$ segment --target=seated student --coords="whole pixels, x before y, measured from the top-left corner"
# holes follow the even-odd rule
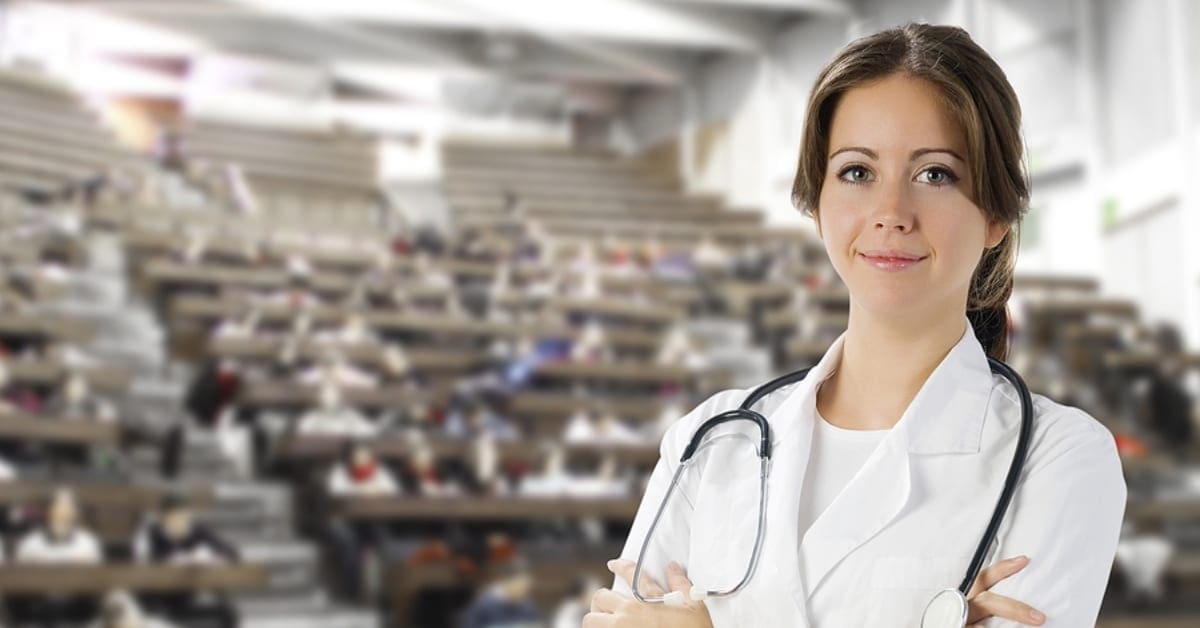
[[[374,329],[368,325],[363,312],[354,309],[346,313],[338,327],[319,331],[312,335],[315,342],[337,345],[358,345],[378,342],[379,337]]]
[[[340,388],[335,383],[327,382],[321,385],[319,396],[319,407],[310,410],[301,417],[295,428],[298,434],[348,437],[355,438],[366,438],[375,436],[379,431],[378,426],[353,408],[345,404]]]
[[[41,524],[21,538],[16,547],[14,558],[16,562],[43,563],[72,563],[95,564],[103,561],[101,546],[96,536],[83,527],[79,520],[78,504],[74,492],[67,488],[57,488],[47,503]]]
[[[0,483],[14,482],[17,478],[17,471],[15,467],[6,460],[0,457]],[[0,551],[2,551],[2,547],[0,547]]]
[[[222,413],[227,409],[233,407],[241,390],[242,379],[240,366],[236,360],[227,358],[217,360],[210,360],[201,367],[189,384],[184,397],[184,407],[197,425],[208,427],[215,426]]]
[[[686,414],[687,408],[684,403],[685,399],[683,392],[676,386],[665,386],[660,394],[660,409],[655,420],[642,425],[640,430],[648,443],[657,443],[674,422]]]
[[[418,252],[415,258],[414,269],[414,275],[417,279],[418,285],[433,289],[448,291],[454,288],[454,278],[442,267],[434,262],[429,255],[423,252]]]
[[[332,496],[394,496],[399,494],[399,487],[394,477],[388,468],[379,462],[374,453],[363,441],[349,441],[344,445],[339,462],[333,465],[327,477],[326,486],[328,493]]]
[[[540,473],[531,474],[521,478],[518,494],[528,497],[580,497],[589,498],[625,496],[628,492],[627,480],[621,474],[615,456],[605,455],[596,469],[589,472],[577,472],[568,468],[566,448],[556,443],[549,445],[543,468]]]
[[[302,260],[289,260],[288,271],[288,282],[286,288],[271,294],[264,299],[264,303],[287,306],[293,310],[307,310],[316,306],[321,302],[318,296],[312,289],[310,272],[307,262]]]
[[[709,363],[707,356],[696,346],[687,329],[683,324],[674,323],[663,336],[656,358],[656,364],[665,365],[681,366],[693,371],[705,370]]]
[[[493,496],[506,496],[511,494],[512,490],[510,479],[501,467],[502,462],[500,450],[495,439],[488,435],[484,434],[475,438],[471,443],[469,450],[469,462],[467,470],[469,482],[472,491],[479,494]]]
[[[591,598],[595,590],[602,585],[594,575],[578,576],[573,580],[570,595],[559,603],[554,614],[554,617],[548,628],[577,628],[582,625],[584,617],[589,611]]]
[[[596,434],[596,425],[594,413],[590,408],[581,405],[577,407],[567,423],[563,436],[563,441],[568,444],[580,444],[592,442]]]
[[[497,411],[494,404],[473,400],[468,400],[459,404],[448,413],[444,425],[445,432],[448,436],[459,439],[466,439],[486,435],[500,441],[513,441],[520,437],[519,431]]]
[[[117,411],[112,402],[96,393],[92,387],[86,375],[80,369],[72,367],[59,388],[49,399],[44,409],[45,413],[64,418],[93,420],[106,423],[111,423],[117,421]]]
[[[260,333],[258,328],[262,318],[261,308],[258,304],[250,303],[243,307],[243,311],[241,317],[225,317],[215,328],[212,333],[213,339],[245,339],[252,338]]]
[[[102,603],[99,616],[95,621],[89,624],[89,628],[175,628],[174,625],[158,618],[145,615],[135,599],[127,591],[115,590],[106,594]]]
[[[329,524],[329,542],[340,583],[339,592],[351,600],[359,600],[365,591],[366,579],[367,562],[379,560],[378,554],[386,538],[386,526],[375,522],[356,522],[334,517]],[[325,483],[330,497],[361,497],[365,496],[388,497],[400,495],[400,487],[389,469],[376,458],[373,451],[362,441],[349,441],[344,446],[340,460],[331,468]]]
[[[188,234],[186,243],[179,252],[179,260],[184,263],[190,265],[198,265],[203,261],[208,248],[209,240],[207,232],[197,230]]]
[[[570,359],[577,362],[591,362],[595,363],[608,362],[613,359],[613,353],[609,345],[607,337],[603,327],[595,317],[589,317],[575,343],[572,347]]]
[[[195,522],[192,507],[184,496],[169,493],[163,498],[155,515],[141,530],[134,542],[134,557],[141,561],[164,562],[176,564],[200,564],[237,562],[239,555],[237,549],[216,535],[205,525]]]
[[[462,624],[462,628],[495,628],[519,626],[543,626],[543,619],[532,598],[532,590],[533,580],[526,562],[518,557],[506,563],[479,594],[467,609]]]
[[[437,497],[461,495],[466,491],[459,478],[452,474],[444,461],[439,461],[433,448],[426,440],[423,433],[417,430],[408,431],[410,453],[403,475],[405,484],[411,492],[422,497]]]
[[[598,404],[600,408],[599,418],[595,420],[594,427],[593,442],[597,444],[616,445],[636,445],[644,442],[644,437],[623,421],[606,401],[602,401]]]
[[[700,242],[692,251],[692,258],[694,265],[704,274],[721,274],[728,270],[732,263],[732,255],[728,250],[717,243],[711,233],[705,233]]]
[[[51,284],[64,285],[70,282],[73,276],[68,243],[62,243],[67,246],[50,246],[41,251],[39,257],[39,264],[35,273],[37,282]]]
[[[228,207],[243,215],[253,216],[258,214],[260,208],[259,203],[245,175],[243,168],[238,163],[227,163],[222,171],[223,190],[226,198],[222,199]]]
[[[133,542],[134,558],[139,561],[183,565],[197,565],[231,563],[239,561],[239,551],[203,525],[195,522],[191,506],[183,496],[168,493],[161,501],[157,512],[139,532]],[[220,626],[237,626],[236,613],[230,601],[222,594],[187,591],[147,595],[145,599],[151,608],[172,620],[184,623],[214,619]]]
[[[45,506],[40,525],[22,537],[17,544],[12,560],[17,563],[66,564],[98,564],[104,561],[101,546],[96,536],[81,525],[75,493],[68,488],[57,488]],[[95,612],[96,600],[92,595],[51,595],[9,596],[10,611],[17,625],[29,622],[39,625],[52,625],[58,622],[79,622],[88,620]]]
[[[33,307],[35,299],[34,287],[27,277],[20,271],[12,269],[0,277],[0,312],[20,312],[25,311]]]
[[[335,348],[329,347],[324,351],[320,363],[304,370],[297,374],[296,378],[300,383],[309,385],[330,382],[340,387],[373,388],[379,386],[379,378],[374,374],[350,364],[342,353]]]
[[[0,347],[0,415],[5,415],[17,413],[18,408],[11,398],[15,392],[10,385],[11,379],[3,347]]]

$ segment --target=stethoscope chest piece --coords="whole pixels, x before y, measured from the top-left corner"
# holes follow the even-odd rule
[[[968,603],[965,596],[956,588],[949,588],[941,591],[933,597],[926,607],[920,624],[921,628],[963,628],[966,624],[968,609]]]

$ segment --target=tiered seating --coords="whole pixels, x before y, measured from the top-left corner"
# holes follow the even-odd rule
[[[23,227],[35,253],[6,270],[35,277],[48,262],[55,267],[55,282],[65,289],[54,297],[38,290],[0,303],[0,450],[7,476],[0,484],[0,504],[6,512],[0,538],[4,559],[0,580],[5,611],[17,613],[15,620],[28,620],[24,612],[43,613],[21,601],[48,594],[57,600],[89,600],[119,588],[137,593],[182,595],[201,590],[234,593],[262,590],[269,584],[266,566],[252,558],[239,563],[186,566],[133,559],[134,547],[149,517],[169,494],[180,496],[204,518],[219,500],[212,487],[172,482],[136,465],[138,452],[153,451],[156,436],[136,407],[130,388],[134,374],[95,349],[94,339],[110,332],[100,317],[84,319],[70,313],[78,309],[77,295],[92,285],[88,259],[47,262],[41,247],[52,241],[41,237],[41,222],[28,222]],[[95,537],[99,545],[99,564],[75,564],[47,559],[25,541],[41,531],[46,515],[41,506],[55,500],[64,488],[78,506],[78,528]],[[25,215],[42,217],[71,213],[68,209],[53,205]],[[88,303],[94,315],[97,303]],[[33,560],[51,561],[32,565]]]
[[[597,237],[603,235],[642,237],[653,234],[669,242],[694,242],[707,233],[718,240],[738,243],[801,237],[802,231],[765,227],[759,212],[725,210],[714,197],[690,197],[681,192],[678,183],[650,178],[636,160],[621,160],[613,155],[599,153],[577,154],[567,149],[545,148],[517,148],[500,145],[461,143],[447,145],[443,152],[444,190],[459,227],[495,227],[521,221],[508,212],[506,193],[521,204],[521,216],[536,219],[555,235]]]
[[[242,169],[263,210],[278,218],[300,221],[312,226],[325,223],[363,224],[371,219],[370,209],[379,202],[377,144],[373,139],[344,132],[333,132],[273,129],[208,121],[194,123],[185,133],[185,149],[189,156],[221,164],[235,164]]]
[[[132,152],[119,147],[110,133],[99,125],[95,114],[85,108],[77,96],[57,85],[34,76],[8,71],[0,73],[0,189],[58,191],[67,186],[75,185],[104,172],[110,167],[127,163],[135,159]]]

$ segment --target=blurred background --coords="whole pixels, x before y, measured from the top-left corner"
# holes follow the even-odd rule
[[[1101,626],[1200,626],[1200,413],[1200,3],[1184,0],[386,0],[109,0],[69,2],[0,2],[0,584],[9,625],[196,626],[578,626],[592,590],[612,582],[604,561],[618,555],[666,426],[715,391],[815,363],[845,326],[849,300],[810,227],[788,200],[806,100],[817,71],[845,42],[911,20],[961,25],[999,61],[1021,98],[1034,200],[1023,229],[1015,294],[1012,362],[1035,391],[1087,410],[1115,434],[1130,492],[1126,523],[1101,616]]]

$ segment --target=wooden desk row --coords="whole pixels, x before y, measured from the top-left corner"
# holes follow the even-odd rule
[[[568,460],[586,463],[594,463],[610,455],[620,462],[643,467],[653,466],[659,458],[659,450],[655,443],[647,443],[642,445],[614,446],[591,444],[564,445]],[[275,455],[284,463],[296,463],[333,460],[340,455],[342,440],[328,437],[296,436],[282,442]],[[545,454],[545,448],[541,443],[526,441],[496,442],[501,460],[541,460]],[[380,437],[367,444],[378,457],[386,459],[405,459],[412,453],[412,445],[404,437]],[[464,459],[470,456],[474,444],[464,441],[440,438],[427,440],[427,445],[437,457]]]
[[[1123,299],[1097,298],[1088,298],[1061,300],[1057,299],[1040,301],[1034,301],[1026,303],[1027,313],[1032,317],[1038,317],[1056,319],[1065,321],[1088,317],[1093,314],[1098,314],[1136,320],[1139,316],[1139,308],[1135,302]]]
[[[113,423],[102,423],[95,420],[32,416],[25,414],[0,414],[0,440],[84,446],[116,445],[120,437],[120,425]]]
[[[499,338],[515,339],[525,335],[535,338],[577,338],[582,332],[578,329],[565,326],[474,319],[463,317],[453,317],[425,312],[378,309],[362,312],[363,320],[370,327],[382,332],[452,336],[467,341],[483,341]],[[245,315],[246,303],[229,300],[216,300],[196,295],[181,295],[171,302],[169,316],[171,324],[211,324],[227,318],[238,318]],[[660,334],[636,329],[611,329],[604,332],[608,340],[618,351],[641,352],[655,352],[662,341]],[[316,325],[340,325],[350,315],[348,310],[333,306],[321,306],[311,310],[310,315]],[[263,307],[260,323],[288,324],[302,312],[283,305]]]
[[[238,288],[267,292],[287,289],[291,275],[283,268],[242,267],[213,264],[191,264],[162,259],[147,262],[140,270],[140,280],[149,291],[157,293],[173,286],[198,288],[210,291],[222,288]],[[309,282],[315,293],[344,297],[356,289],[355,282],[338,273],[318,272],[310,276]],[[406,294],[414,301],[443,304],[449,296],[449,291],[443,288],[416,284],[405,287]]]
[[[270,584],[266,565],[250,564],[187,566],[147,564],[59,565],[0,565],[0,591],[10,594],[17,593],[33,594],[52,593],[90,593],[101,594],[111,589],[125,589],[142,592],[163,591],[224,590],[249,590],[266,588]]]
[[[17,359],[5,361],[2,366],[7,369],[9,378],[14,382],[38,385],[55,385],[61,383],[70,373],[70,368],[60,361],[52,360],[31,360]],[[116,394],[120,394],[127,390],[130,384],[131,374],[119,368],[97,365],[84,367],[78,370],[87,380],[90,386],[99,391]]]
[[[595,315],[651,325],[663,325],[680,321],[685,312],[684,307],[699,298],[694,292],[674,298],[684,306],[648,302],[636,302],[618,298],[557,296],[535,299],[514,290],[500,302],[508,306],[547,306],[559,312]],[[143,272],[144,278],[157,289],[165,285],[194,285],[209,289],[223,287],[240,287],[256,290],[284,290],[289,279],[285,271],[212,265],[192,265],[164,260],[156,260],[146,266]],[[443,306],[450,295],[449,289],[415,284],[404,286],[405,294],[413,301],[434,303]],[[314,291],[326,294],[346,294],[354,288],[353,283],[339,276],[317,275],[313,280]],[[773,297],[779,292],[779,288],[767,289]]]
[[[163,231],[176,231],[204,227],[216,230],[257,236],[261,238],[292,234],[302,237],[310,237],[330,228],[326,223],[315,227],[310,221],[286,219],[275,212],[263,211],[253,215],[247,215],[216,207],[208,207],[200,209],[161,206],[142,202],[122,202],[105,203],[87,214],[87,223],[90,227],[109,230],[152,229]],[[374,239],[379,236],[380,230],[377,224],[353,225],[341,224],[336,227],[336,233],[343,236]]]
[[[631,363],[579,363],[557,362],[540,365],[533,371],[536,379],[575,382],[595,382],[656,385],[661,384],[691,385],[696,376],[692,372],[680,367]],[[343,387],[342,392],[347,405],[370,408],[404,407],[410,403],[445,398],[453,388],[454,381],[436,381],[432,391],[424,394],[417,393],[407,386],[387,383],[377,387]],[[266,379],[244,382],[238,403],[253,406],[306,406],[315,404],[319,398],[319,387],[289,380]],[[615,408],[622,404],[614,401],[610,404]]]
[[[175,488],[163,485],[142,485],[111,481],[71,482],[62,484],[73,490],[81,506],[105,509],[133,509],[142,510],[155,508],[164,495],[173,492],[182,492],[196,509],[202,509],[212,505],[216,498],[211,487],[197,487]],[[43,501],[61,484],[47,481],[19,481],[0,483],[0,505],[8,506]]]
[[[39,312],[22,312],[0,311],[0,335],[19,337],[35,340],[51,340],[73,342],[85,342],[91,339],[95,332],[92,325],[69,317]]]
[[[644,237],[652,235],[668,243],[688,242],[693,243],[709,235],[718,243],[739,245],[750,243],[764,243],[778,241],[791,242],[810,237],[809,231],[801,228],[789,228],[760,225],[723,225],[665,224],[652,221],[600,222],[581,223],[575,220],[554,219],[541,221],[549,233],[556,235],[589,237],[594,239],[607,236],[620,237]],[[474,227],[485,231],[521,225],[521,221],[504,218],[487,218],[461,222],[460,227],[467,228]]]
[[[641,496],[614,498],[538,497],[471,497],[422,498],[418,497],[358,497],[334,500],[332,513],[354,520],[393,521],[535,521],[564,517],[590,517],[627,522],[634,520]]]
[[[613,299],[583,299],[554,297],[547,299],[534,299],[516,289],[500,302],[508,308],[549,304],[564,311],[576,311],[613,316],[627,316],[653,323],[676,321],[683,311],[699,302],[701,296],[697,287],[640,275],[622,276],[603,275],[600,279],[602,289],[610,291],[637,291],[654,296],[654,303],[635,304]],[[288,285],[289,275],[282,265],[256,266],[239,266],[208,261],[192,264],[165,259],[151,259],[141,266],[140,279],[150,291],[160,291],[170,286],[193,287],[211,290],[227,287],[264,291],[284,289]],[[394,273],[387,282],[373,287],[402,288],[412,301],[444,307],[450,295],[450,290],[421,285],[418,277],[403,278]],[[310,279],[314,292],[343,298],[353,291],[362,274],[326,271],[313,273]],[[434,263],[454,275],[489,281],[495,277],[497,265],[459,260],[449,260]],[[519,269],[514,271],[520,280],[549,276],[549,269]],[[570,271],[567,280],[578,280],[580,273]],[[742,287],[731,281],[731,291]]]
[[[475,370],[487,362],[487,356],[483,351],[470,349],[450,350],[427,347],[414,347],[403,351],[413,370],[423,373],[467,373]],[[208,348],[211,356],[222,358],[230,358],[247,361],[275,361],[284,349],[285,340],[281,338],[259,337],[218,337],[211,341]],[[327,351],[334,350],[351,362],[382,368],[385,364],[385,346],[376,342],[351,344],[339,343],[325,343],[308,340],[297,345],[298,357],[310,360],[319,360]]]

